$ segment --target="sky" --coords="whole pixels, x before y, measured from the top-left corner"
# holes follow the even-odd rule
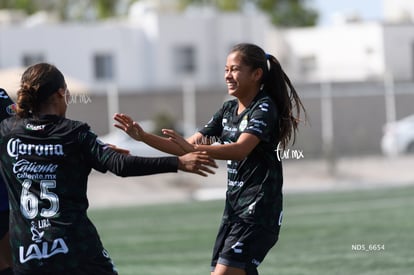
[[[329,25],[333,24],[332,15],[339,12],[348,14],[349,13],[357,12],[362,19],[367,20],[379,20],[383,17],[382,14],[382,0],[309,0],[312,2],[312,6],[316,8],[319,12],[320,20],[318,25]]]

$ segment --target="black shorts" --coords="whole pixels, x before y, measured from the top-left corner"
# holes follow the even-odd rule
[[[7,211],[0,211],[0,240],[3,239],[3,238],[9,230],[9,210],[5,210]]]
[[[257,275],[257,268],[263,260],[268,252],[276,243],[278,239],[279,231],[278,229],[276,233],[266,229],[259,225],[252,224],[248,224],[241,222],[226,224],[221,224],[215,243],[211,265],[211,271],[213,272],[217,264],[220,264],[237,268],[244,269],[247,275]]]
[[[38,271],[32,272],[20,272],[14,268],[14,275],[119,275],[115,268],[111,259],[105,249],[101,254],[87,262],[83,263],[82,265],[77,268],[56,272],[49,272],[45,271],[39,272]]]

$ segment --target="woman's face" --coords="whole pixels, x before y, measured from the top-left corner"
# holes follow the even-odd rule
[[[239,52],[233,52],[228,55],[225,67],[225,73],[224,77],[226,82],[229,95],[241,98],[255,91],[258,85],[257,70],[254,70],[246,65],[242,63],[242,59]]]

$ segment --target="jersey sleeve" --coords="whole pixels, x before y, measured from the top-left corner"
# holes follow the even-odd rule
[[[270,142],[273,135],[271,132],[276,130],[277,117],[277,113],[275,105],[270,100],[266,100],[257,103],[254,108],[248,120],[248,123],[243,133],[248,133],[252,134],[256,136],[261,140],[266,142]]]
[[[14,103],[8,95],[6,91],[4,89],[0,88],[0,121],[1,121],[6,118],[11,116],[14,115],[15,111],[15,105]]]
[[[86,160],[92,168],[101,172],[111,171],[113,173],[119,176],[125,177],[130,176],[139,176],[171,172],[177,172],[178,166],[178,157],[166,157],[152,158],[140,157],[122,154],[115,151],[106,144],[99,140],[95,134],[90,131],[86,131],[81,134],[80,138],[83,152],[86,152]]]
[[[223,128],[223,118],[224,112],[228,103],[226,102],[212,117],[206,125],[199,132],[204,136],[216,137],[221,135]]]

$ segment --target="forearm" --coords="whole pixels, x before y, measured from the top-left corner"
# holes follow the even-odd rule
[[[142,142],[143,142],[152,147],[156,149],[164,152],[170,154],[180,156],[185,154],[186,153],[179,145],[174,142],[173,142],[167,138],[164,138],[150,133],[146,133],[142,135]]]
[[[194,145],[192,149],[199,151],[206,151],[208,155],[215,159],[224,160],[242,160],[246,158],[250,153],[258,144],[261,141],[256,136],[246,133],[242,133],[236,142],[223,144],[219,145]]]
[[[232,143],[233,144],[213,145],[195,145],[194,148],[195,151],[203,151],[207,152],[208,155],[215,159],[222,160],[242,160],[251,152],[247,150],[244,149],[242,144]]]
[[[162,157],[156,158],[138,157],[129,155],[115,154],[107,163],[108,170],[119,176],[123,177],[136,176],[142,176],[162,173],[177,172],[178,168],[178,157]]]

